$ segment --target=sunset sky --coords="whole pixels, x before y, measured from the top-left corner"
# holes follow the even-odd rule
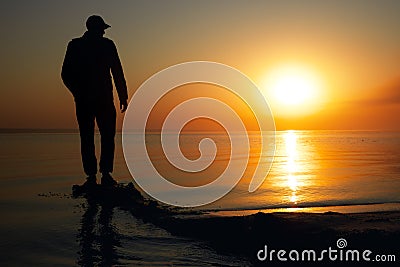
[[[84,34],[86,18],[92,14],[99,14],[112,26],[106,33],[117,45],[127,80],[130,98],[147,78],[166,67],[187,61],[200,60],[220,62],[240,70],[256,83],[270,104],[278,130],[291,129],[343,129],[400,130],[400,1],[155,1],[47,1],[2,1],[0,11],[1,36],[0,111],[0,128],[77,128],[72,97],[62,83],[60,75],[61,67],[68,41]],[[289,92],[293,99],[282,98],[279,94],[292,79],[303,85],[299,89],[301,93]],[[118,115],[118,126],[122,124],[122,116]]]

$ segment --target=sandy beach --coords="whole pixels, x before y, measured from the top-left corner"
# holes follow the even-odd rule
[[[272,261],[274,265],[306,265],[313,261],[309,259],[303,262],[295,257],[293,261],[287,258],[287,262],[278,261],[276,254],[278,250],[283,249],[288,252],[294,249],[299,251],[303,249],[321,251],[330,247],[337,250],[337,243],[339,239],[344,239],[348,243],[344,249],[372,250],[374,256],[370,257],[370,262],[359,260],[350,261],[340,260],[333,261],[326,257],[321,260],[325,264],[341,266],[348,264],[349,266],[376,265],[375,256],[379,254],[386,255],[394,255],[398,259],[398,247],[400,235],[400,212],[380,212],[344,214],[331,212],[323,213],[273,213],[267,214],[261,212],[253,215],[229,217],[211,217],[199,219],[191,219],[175,222],[170,225],[172,232],[207,240],[219,251],[227,251],[245,255],[253,265],[270,265]],[[263,260],[257,259],[257,254],[265,245],[271,250],[276,250],[271,260],[269,256]],[[390,264],[389,261],[383,264]]]

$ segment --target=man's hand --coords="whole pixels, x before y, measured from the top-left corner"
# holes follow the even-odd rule
[[[120,107],[121,113],[124,113],[126,111],[128,104],[126,100],[121,102],[120,103]]]

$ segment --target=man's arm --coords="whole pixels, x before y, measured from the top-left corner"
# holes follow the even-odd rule
[[[128,97],[127,86],[122,67],[115,44],[112,41],[112,55],[111,70],[114,81],[118,95],[120,102],[120,106],[121,112],[125,112],[127,108],[128,102],[127,104]]]

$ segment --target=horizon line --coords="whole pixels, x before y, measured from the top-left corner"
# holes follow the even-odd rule
[[[0,134],[19,133],[79,133],[79,128],[0,128]],[[278,132],[281,131],[356,131],[363,132],[361,131],[370,132],[400,132],[400,130],[388,129],[279,129]],[[188,130],[184,131],[193,133],[200,132],[206,132],[210,133],[215,132],[224,132],[226,131],[204,130]],[[148,129],[147,132],[154,133],[161,133],[161,130],[157,129]],[[117,129],[116,132],[121,133],[123,129]],[[139,132],[139,130],[134,130],[134,129],[130,132]],[[96,128],[95,131],[97,133],[100,131]],[[256,131],[247,131],[250,132],[258,132]]]

